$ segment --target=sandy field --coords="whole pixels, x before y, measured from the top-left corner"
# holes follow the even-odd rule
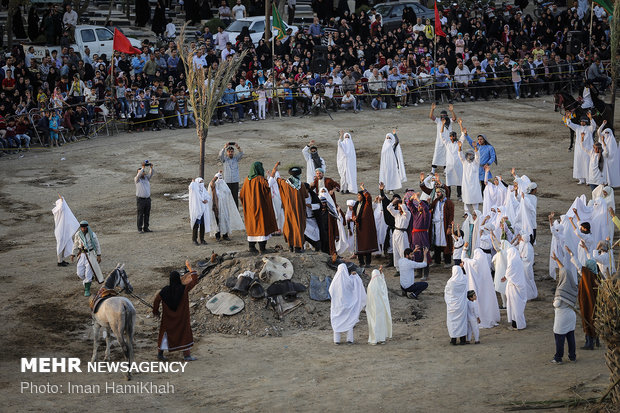
[[[510,332],[503,311],[500,327],[481,331],[481,345],[450,346],[445,322],[444,285],[450,274],[444,267],[432,267],[429,288],[417,302],[400,296],[393,268],[386,270],[394,323],[394,336],[385,346],[369,346],[365,313],[355,330],[355,345],[334,347],[329,322],[329,304],[310,301],[306,292],[301,295],[305,304],[279,321],[260,304],[250,303],[237,317],[261,318],[264,333],[230,327],[220,334],[206,327],[234,321],[214,317],[204,310],[204,298],[216,293],[200,283],[192,294],[192,315],[196,344],[192,352],[199,360],[188,365],[184,373],[136,373],[133,381],[174,385],[174,394],[106,394],[105,383],[125,384],[124,375],[109,373],[20,373],[20,357],[80,357],[83,364],[91,359],[92,343],[90,311],[74,266],[57,268],[52,209],[58,193],[64,196],[78,219],[87,219],[99,237],[103,251],[102,269],[107,275],[117,262],[123,262],[137,294],[149,300],[167,283],[169,269],[180,267],[186,258],[194,262],[211,254],[246,250],[245,233],[234,233],[230,244],[192,245],[187,202],[163,194],[182,195],[198,169],[198,143],[194,129],[105,136],[53,149],[35,149],[21,157],[13,155],[0,158],[0,295],[4,332],[0,340],[0,397],[4,411],[63,411],[92,410],[248,412],[265,411],[424,411],[497,412],[513,401],[595,397],[607,388],[609,377],[604,361],[603,347],[594,351],[577,351],[577,364],[551,365],[554,352],[552,299],[556,282],[547,277],[547,261],[550,239],[546,216],[552,211],[564,213],[576,197],[588,190],[572,179],[572,154],[567,151],[569,133],[553,110],[552,97],[514,101],[499,101],[454,105],[471,134],[485,133],[498,152],[499,163],[492,171],[509,179],[511,166],[538,183],[538,243],[535,269],[539,298],[526,306],[527,330]],[[317,118],[288,118],[211,127],[207,144],[207,180],[220,169],[216,154],[227,141],[237,141],[245,152],[240,175],[246,175],[251,162],[260,159],[268,170],[276,163],[305,165],[300,151],[310,139],[315,139],[327,164],[327,176],[339,180],[336,165],[336,145],[339,128],[352,132],[358,156],[358,178],[374,196],[378,193],[379,153],[386,133],[397,125],[411,187],[418,188],[418,173],[429,171],[435,138],[435,124],[428,119],[429,105],[398,110],[337,113],[331,121],[325,114]],[[134,174],[142,159],[153,161],[151,234],[136,233]],[[147,307],[133,299],[137,312],[136,361],[155,361],[158,324]],[[21,382],[67,386],[67,382],[102,386],[100,394],[35,394],[21,390]],[[325,273],[322,254],[310,254],[300,261]],[[578,349],[585,341],[579,321],[576,330]],[[112,360],[124,360],[117,344],[112,349]],[[457,221],[462,221],[463,204],[456,202]],[[268,242],[268,247],[285,244],[281,236]],[[354,195],[339,195],[340,204]],[[170,360],[181,361],[181,354],[172,354]]]

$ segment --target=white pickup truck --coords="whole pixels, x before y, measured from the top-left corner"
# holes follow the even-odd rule
[[[100,55],[105,54],[109,59],[113,53],[113,43],[114,33],[108,28],[103,26],[85,25],[78,25],[75,30],[75,43],[71,45],[77,54],[84,55],[84,49],[88,46],[91,58],[95,54]],[[57,50],[60,53],[61,46],[38,46],[26,44],[23,46],[26,52],[30,46],[33,46],[35,58],[40,59],[44,58],[47,51]],[[139,49],[141,46],[141,42],[133,38],[128,38],[133,46]]]

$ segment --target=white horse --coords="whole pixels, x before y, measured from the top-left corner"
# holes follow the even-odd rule
[[[114,296],[103,301],[99,306],[97,312],[93,314],[93,319],[94,323],[93,328],[94,335],[93,352],[91,361],[95,363],[97,356],[98,342],[99,332],[101,327],[105,328],[104,335],[106,342],[105,360],[110,361],[110,338],[112,331],[120,344],[126,357],[131,365],[134,357],[133,339],[136,311],[132,303],[128,298],[119,296]],[[131,294],[133,288],[128,279],[123,265],[118,264],[106,279],[104,286],[109,289],[121,288],[121,292],[126,291]],[[131,380],[131,375],[128,371],[127,376],[127,380]]]

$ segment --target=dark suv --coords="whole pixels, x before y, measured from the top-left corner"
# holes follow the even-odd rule
[[[393,30],[401,25],[403,12],[404,8],[408,6],[412,8],[416,15],[416,17],[422,18],[423,24],[427,18],[433,20],[434,20],[434,9],[429,9],[416,2],[402,1],[404,2],[397,2],[381,3],[374,6],[377,12],[381,14],[384,30]]]

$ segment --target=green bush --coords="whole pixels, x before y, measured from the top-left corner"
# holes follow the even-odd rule
[[[225,28],[226,27],[224,23],[218,18],[212,18],[204,25],[210,29],[211,33],[217,33],[217,28],[220,26]],[[203,29],[204,31],[204,27],[203,25]]]

